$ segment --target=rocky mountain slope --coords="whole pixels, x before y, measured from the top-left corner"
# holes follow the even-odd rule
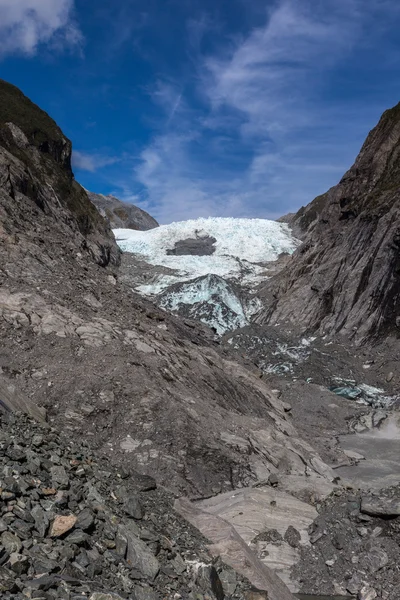
[[[119,263],[119,251],[113,239],[109,226],[90,202],[84,190],[74,179],[71,167],[71,142],[66,138],[53,120],[36,106],[15,87],[0,79],[0,240],[2,255],[2,276],[6,277],[10,273],[15,277],[29,278],[35,284],[37,275],[50,271],[52,262],[56,265],[57,260],[69,261],[78,259],[84,263],[90,259],[103,266]],[[33,265],[36,273],[32,273]]]
[[[137,473],[154,476],[159,486],[166,485],[172,494],[185,495],[193,500],[251,485],[266,484],[271,475],[282,478],[281,488],[303,499],[322,497],[334,488],[334,473],[312,446],[301,439],[291,421],[290,409],[260,377],[260,372],[250,361],[232,359],[213,338],[209,329],[171,316],[134,294],[118,277],[120,255],[108,224],[99,214],[73,176],[70,165],[71,145],[48,115],[35,106],[14,87],[0,81],[0,283],[0,385],[2,409],[18,407],[41,419],[43,414],[36,406],[46,410],[49,423],[66,434],[72,444],[87,440],[90,456],[94,456],[113,473]],[[3,553],[3,579],[10,580],[7,568],[19,575],[40,575],[25,552],[31,548],[31,512],[38,500],[53,528],[57,515],[74,520],[87,506],[86,491],[75,497],[76,482],[61,510],[35,490],[27,494],[1,488],[2,514],[11,513],[19,527],[19,543]],[[145,539],[134,529],[142,562],[128,573],[114,564],[121,560],[114,556],[101,564],[117,577],[124,577],[154,588],[154,595],[141,596],[137,590],[128,597],[160,597],[146,566],[146,552],[156,555],[158,546],[151,532]],[[75,543],[74,556],[64,546],[64,532],[55,548],[45,539],[43,549],[54,562],[66,551],[67,565],[82,586],[94,556],[92,542]],[[6,446],[14,440],[0,477],[16,479],[30,475],[26,442],[6,425]],[[44,456],[28,455],[44,474],[37,477],[57,492],[70,484],[48,479],[55,467],[66,467],[67,458],[57,447],[62,443],[55,440]],[[252,553],[253,574],[261,569],[270,600],[290,599],[291,594],[257,554]],[[176,579],[177,568],[186,574],[190,568],[187,556],[172,568],[171,579]],[[224,596],[208,580],[206,596],[220,599]],[[49,588],[62,585],[58,575],[41,595],[47,599],[55,596]],[[180,586],[164,591],[163,598],[175,598]],[[104,493],[115,500],[116,490],[105,487]],[[165,508],[167,520],[174,520],[172,509]],[[168,494],[160,487],[160,504]],[[80,594],[68,593],[65,598],[78,598]],[[194,563],[202,562],[200,555],[195,553]],[[130,595],[121,583],[121,595]],[[78,567],[70,565],[78,555]],[[120,514],[112,522],[118,525]]]
[[[339,333],[360,341],[366,338],[398,335],[400,323],[400,133],[400,104],[384,113],[378,124],[369,134],[354,164],[337,185],[289,218],[295,233],[303,239],[303,244],[288,262],[286,268],[264,290],[265,308],[258,322],[271,324],[287,322],[302,329],[331,334]]]
[[[97,208],[102,216],[106,218],[112,228],[125,228],[143,231],[152,229],[158,227],[158,222],[145,211],[134,205],[120,200],[114,196],[99,194],[87,191],[90,200]]]

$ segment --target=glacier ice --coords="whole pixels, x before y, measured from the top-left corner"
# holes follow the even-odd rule
[[[277,260],[280,254],[294,252],[300,242],[294,238],[288,225],[263,219],[209,218],[172,223],[145,232],[126,229],[115,229],[114,233],[118,244],[123,251],[134,254],[151,265],[168,268],[169,272],[153,276],[151,283],[137,285],[135,289],[142,294],[155,297],[162,308],[200,320],[216,330],[219,335],[248,325],[251,316],[261,308],[261,303],[256,297],[244,294],[236,284],[247,287],[265,277],[263,263]],[[215,238],[213,255],[168,255],[178,241],[200,238]]]
[[[173,312],[182,312],[189,317],[200,320],[214,329],[220,334],[243,327],[249,323],[249,318],[261,308],[261,303],[257,297],[244,297],[234,285],[219,276],[211,274],[196,279],[171,286],[164,291],[159,297],[159,306]]]
[[[115,229],[114,234],[118,244],[123,251],[137,254],[151,264],[178,270],[175,281],[190,280],[203,275],[214,274],[224,277],[238,277],[244,282],[253,280],[262,270],[258,264],[276,260],[281,253],[293,253],[300,242],[294,238],[288,225],[265,219],[207,218],[172,223],[147,231],[138,231],[127,229]],[[215,253],[209,256],[167,255],[167,250],[173,249],[176,242],[189,238],[210,236],[216,238]],[[138,290],[147,294],[161,292],[162,281],[152,291],[149,287]],[[173,282],[174,276],[169,276],[165,288]]]

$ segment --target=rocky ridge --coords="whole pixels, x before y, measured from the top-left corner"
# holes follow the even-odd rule
[[[73,257],[84,262],[93,260],[100,265],[119,264],[120,253],[113,239],[110,228],[91,203],[82,187],[75,181],[71,168],[71,142],[66,138],[53,120],[12,85],[0,80],[0,240],[2,255],[1,278],[16,271],[27,280],[32,276],[33,266],[36,272],[32,282],[59,260],[65,261]]]
[[[378,124],[369,134],[354,164],[338,184],[290,217],[289,221],[296,235],[303,239],[303,243],[288,262],[287,266],[264,289],[265,308],[258,319],[260,323],[295,325],[303,330],[333,335],[339,333],[358,342],[373,337],[394,336],[398,338],[400,319],[399,307],[400,279],[399,261],[400,219],[400,173],[399,164],[400,142],[400,104],[383,114]]]
[[[144,231],[158,227],[157,221],[142,209],[130,203],[122,201],[111,195],[107,195],[99,194],[87,191],[87,194],[90,200],[96,207],[100,213],[108,222],[113,229],[118,228],[126,228]]]

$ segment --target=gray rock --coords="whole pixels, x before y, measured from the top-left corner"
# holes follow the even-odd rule
[[[158,596],[156,592],[149,587],[147,587],[135,586],[134,591],[134,595],[136,600],[158,600]]]
[[[301,539],[301,535],[300,534],[294,527],[290,525],[286,531],[284,536],[284,540],[292,547],[295,548],[299,547]]]
[[[355,573],[354,573],[351,578],[348,582],[346,588],[349,593],[355,596],[357,595],[363,584],[363,582],[362,578],[359,574]]]
[[[50,469],[52,479],[52,483],[53,487],[61,489],[67,489],[69,485],[69,478],[63,466],[55,466]]]
[[[35,523],[35,527],[41,538],[45,536],[49,525],[49,521],[47,513],[38,505],[35,505],[32,510],[31,513]]]
[[[376,497],[377,496],[362,497],[361,504],[361,512],[366,514],[370,516],[381,517],[392,517],[394,518],[400,516],[400,500]]]
[[[275,487],[276,486],[279,484],[279,480],[278,476],[274,473],[271,473],[268,478],[268,481],[270,485]]]
[[[159,563],[157,559],[149,550],[146,544],[137,537],[131,529],[130,524],[125,525],[125,531],[127,539],[127,545],[126,562],[134,569],[136,569],[145,576],[152,580],[156,577],[160,569]]]
[[[142,507],[139,501],[135,496],[131,496],[125,503],[124,505],[124,509],[127,514],[133,518],[139,520],[143,518],[144,514]]]
[[[12,593],[17,593],[19,588],[19,587],[15,580],[15,573],[6,568],[2,566],[0,569],[0,592],[3,593],[9,592]]]
[[[8,563],[11,570],[19,576],[23,575],[28,571],[29,567],[29,558],[26,556],[16,552],[10,554],[9,563]]]
[[[86,531],[90,530],[93,526],[95,521],[95,519],[93,511],[89,508],[86,508],[77,515],[77,519],[76,528],[82,529],[82,530]]]
[[[385,567],[388,563],[389,559],[388,555],[386,551],[379,547],[372,547],[365,555],[361,557],[360,563],[360,567],[366,570],[371,573],[374,573]]]
[[[9,532],[3,532],[1,535],[1,543],[9,554],[15,553],[19,553],[22,548],[22,543],[20,539],[15,535]]]

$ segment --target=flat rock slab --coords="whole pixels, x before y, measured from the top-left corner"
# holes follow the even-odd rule
[[[224,562],[249,579],[252,584],[256,589],[267,592],[268,600],[295,600],[290,590],[274,571],[260,561],[256,555],[231,524],[222,518],[201,510],[198,506],[185,499],[180,499],[175,502],[175,510],[194,526],[201,531],[206,538],[214,543],[208,548],[214,556],[220,556]]]
[[[299,550],[293,547],[284,539],[289,527],[294,528],[298,533],[300,546],[309,544],[308,527],[318,515],[314,507],[299,500],[291,495],[269,486],[261,488],[246,488],[219,495],[196,504],[200,509],[219,517],[225,520],[231,524],[247,545],[255,540],[254,548],[262,563],[276,572],[292,591],[298,591],[298,586],[291,578],[291,568],[300,558]],[[282,538],[278,545],[261,540],[256,542],[255,537],[272,530],[277,531]]]
[[[400,500],[376,497],[371,496],[369,497],[363,497],[361,501],[361,512],[370,516],[381,517],[390,517],[394,518],[400,516]]]

